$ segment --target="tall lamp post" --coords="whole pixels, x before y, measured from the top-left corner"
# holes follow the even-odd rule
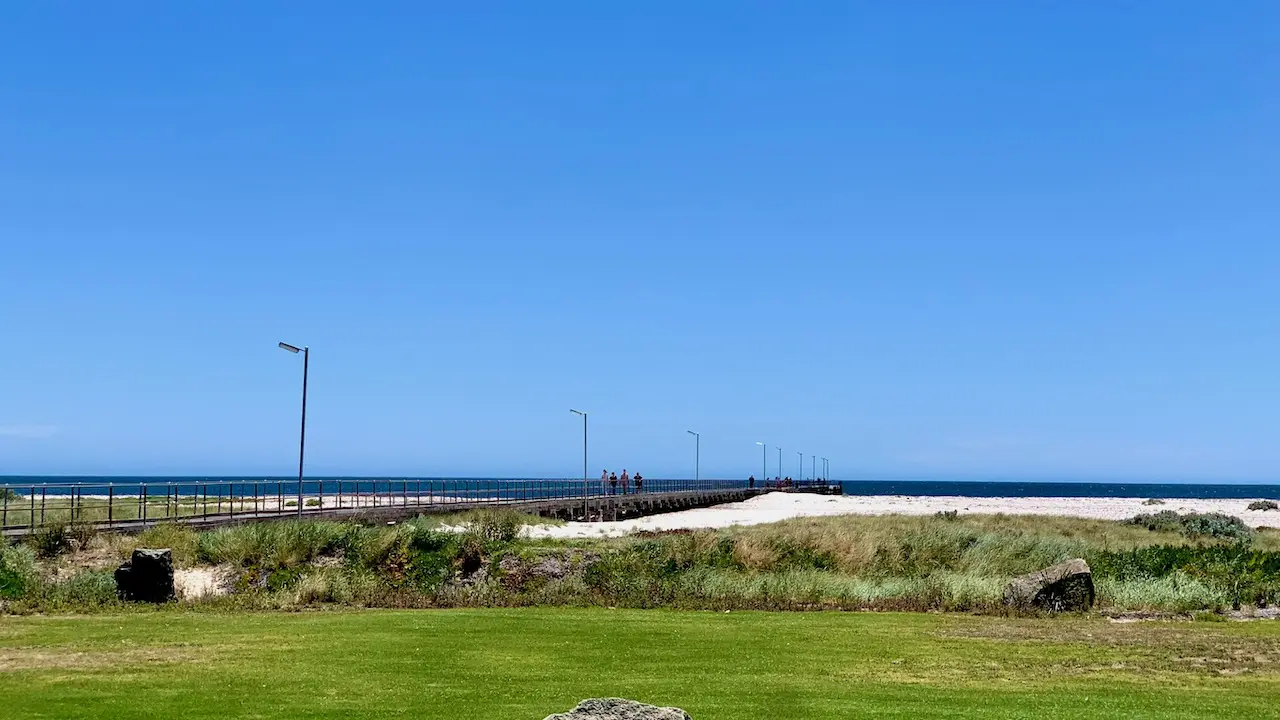
[[[697,489],[700,476],[700,433],[691,430],[686,431],[695,437],[695,489]]]
[[[827,472],[828,463],[828,459],[824,457],[824,470],[822,478],[824,483],[828,481]]]
[[[279,341],[278,347],[295,354],[302,352],[304,359],[301,412],[301,420],[299,454],[298,485],[297,500],[297,513],[300,518],[304,507],[303,496],[304,463],[305,443],[307,386],[309,359],[309,347],[305,346],[301,348]]]
[[[762,475],[761,482],[763,488],[764,476],[767,475],[767,446],[762,442],[756,442],[756,444],[762,447]]]
[[[782,448],[778,446],[778,468],[779,468],[777,477],[780,480],[782,476]]]
[[[797,481],[803,480],[803,453],[798,451],[799,460],[798,467],[798,472]]]
[[[811,473],[810,480],[816,480],[816,456],[811,454]]]
[[[581,416],[583,420],[583,482],[584,504],[584,513],[583,522],[588,521],[588,476],[587,433],[587,413],[570,408],[570,412]]]

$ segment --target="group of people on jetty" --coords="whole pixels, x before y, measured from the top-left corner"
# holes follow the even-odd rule
[[[781,478],[776,476],[771,482],[768,478],[764,478],[764,487],[771,487],[781,489],[794,487],[795,483],[790,477]],[[757,481],[752,474],[748,480],[748,488],[754,488]]]
[[[617,494],[621,486],[621,494],[626,494],[630,492],[639,493],[643,491],[643,476],[638,472],[631,476],[625,468],[620,476],[605,469],[601,474],[601,487],[607,486],[610,494]],[[775,477],[771,482],[768,478],[764,479],[763,487],[781,489],[795,487],[795,482],[789,477]],[[748,488],[755,488],[757,480],[752,474],[748,480]]]
[[[643,478],[641,474],[637,472],[634,476],[630,475],[625,468],[620,477],[614,473],[610,473],[607,469],[602,472],[601,481],[602,485],[608,484],[610,494],[617,494],[620,483],[622,494],[628,494],[630,485],[635,494],[642,492],[643,482]]]

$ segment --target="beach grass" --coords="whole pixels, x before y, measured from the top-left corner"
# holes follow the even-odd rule
[[[593,696],[622,696],[687,709],[696,720],[876,718],[1254,718],[1271,716],[1280,683],[1280,625],[1269,623],[1111,623],[1099,618],[1018,619],[885,613],[724,613],[563,609],[323,612],[298,614],[134,613],[107,616],[6,618],[0,626],[0,704],[9,720],[48,718],[380,718],[537,720]]]
[[[183,600],[242,610],[293,609],[339,605],[392,608],[565,605],[702,610],[854,610],[1007,613],[1001,592],[1011,578],[1069,558],[1084,557],[1094,569],[1098,608],[1106,613],[1149,612],[1185,614],[1265,607],[1280,602],[1280,533],[1254,532],[1246,537],[1189,536],[1177,525],[1026,516],[848,516],[795,519],[767,525],[609,538],[555,540],[524,537],[520,529],[535,519],[501,510],[407,520],[393,525],[313,520],[262,522],[205,531],[177,525],[157,525],[135,536],[79,534],[83,525],[39,533],[13,548],[0,548],[0,610],[15,613],[83,611],[111,612],[119,607],[108,573],[136,547],[171,547],[177,568],[214,570],[225,592]],[[1208,523],[1207,529],[1237,532],[1239,525]]]

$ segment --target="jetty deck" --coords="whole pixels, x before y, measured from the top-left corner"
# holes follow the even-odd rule
[[[136,532],[158,524],[179,523],[204,529],[251,522],[307,518],[367,521],[391,521],[426,515],[497,508],[574,521],[615,520],[741,501],[774,490],[839,494],[839,485],[818,481],[802,481],[783,489],[733,480],[646,479],[641,489],[613,487],[598,480],[493,480],[361,479],[283,480],[221,479],[208,481],[181,479],[114,482],[52,482],[6,486],[0,505],[0,533],[17,538],[53,526],[72,525],[97,531]]]

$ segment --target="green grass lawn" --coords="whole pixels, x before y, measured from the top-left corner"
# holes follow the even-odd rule
[[[1280,716],[1275,700],[1280,689],[1280,623],[1111,623],[1101,618],[1015,619],[917,614],[823,613],[717,613],[548,609],[520,610],[375,611],[248,614],[145,612],[116,616],[0,617],[0,716],[7,718],[374,718],[538,720],[585,697],[617,695],[684,707],[697,720],[797,718],[1259,718]]]

